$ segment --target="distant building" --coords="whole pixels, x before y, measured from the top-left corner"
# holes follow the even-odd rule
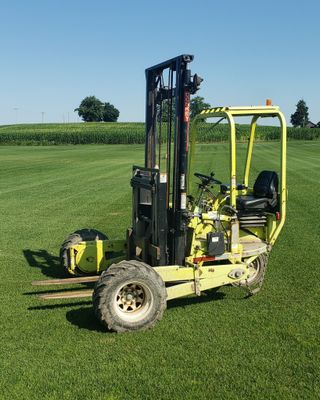
[[[317,128],[317,124],[312,123],[314,122],[309,121],[308,122],[305,126],[307,128]]]

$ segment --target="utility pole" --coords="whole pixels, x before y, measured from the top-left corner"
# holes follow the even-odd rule
[[[45,112],[43,111],[41,112],[42,120],[42,125],[44,122],[44,116]]]

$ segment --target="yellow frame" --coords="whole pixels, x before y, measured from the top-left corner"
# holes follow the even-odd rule
[[[209,118],[226,118],[230,127],[230,137],[229,141],[230,145],[230,202],[231,206],[236,207],[237,188],[236,173],[236,133],[234,117],[248,117],[252,116],[252,120],[250,126],[250,133],[244,175],[244,184],[247,188],[248,184],[250,169],[257,122],[259,118],[276,117],[279,119],[281,130],[281,154],[280,167],[281,171],[280,176],[280,220],[273,232],[269,243],[273,245],[280,233],[286,218],[286,201],[287,197],[286,178],[286,163],[287,141],[287,135],[286,122],[284,117],[278,106],[261,106],[253,107],[217,107],[204,110],[195,117],[191,126],[190,133],[191,140],[190,143],[190,158],[188,176],[188,187],[190,187],[190,181],[192,170],[192,164],[194,156],[196,140],[196,131],[198,123],[202,120]]]

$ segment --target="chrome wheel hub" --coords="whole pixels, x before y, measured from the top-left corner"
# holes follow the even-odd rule
[[[140,309],[144,304],[146,299],[146,295],[144,290],[142,286],[137,283],[131,283],[122,287],[119,291],[116,297],[116,302],[118,307],[120,311],[130,313],[134,312]]]

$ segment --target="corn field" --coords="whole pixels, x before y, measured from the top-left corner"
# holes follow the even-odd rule
[[[0,145],[8,144],[15,145],[48,145],[71,144],[142,144],[145,140],[145,132],[144,123],[121,123],[82,123],[60,124],[28,124],[0,126]],[[228,140],[229,131],[227,125],[223,124],[216,126],[211,123],[204,123],[199,126],[197,138],[197,141],[201,143],[222,142]],[[292,128],[288,127],[288,138],[302,140],[315,140],[320,138],[320,128]],[[278,140],[280,136],[280,128],[269,126],[258,126],[256,134],[256,138],[261,141]],[[239,141],[248,139],[249,129],[249,125],[236,125],[237,138]],[[162,141],[166,141],[166,126],[162,126]]]

